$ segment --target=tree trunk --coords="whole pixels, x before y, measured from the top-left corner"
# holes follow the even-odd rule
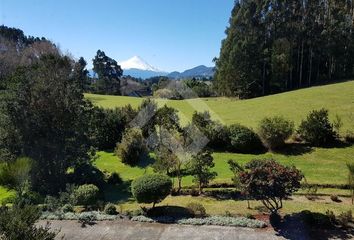
[[[311,83],[312,73],[312,67],[313,53],[312,46],[310,49],[310,57],[309,55],[310,60],[309,63],[310,61],[309,74],[308,81],[308,85],[311,86],[312,82]]]
[[[304,50],[304,42],[302,39],[301,50],[301,56],[300,65],[299,80],[299,86],[301,89],[302,84],[303,70],[303,66]]]

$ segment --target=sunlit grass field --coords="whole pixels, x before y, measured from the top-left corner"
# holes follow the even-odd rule
[[[246,100],[239,100],[231,98],[210,98],[182,100],[171,100],[157,99],[160,106],[166,104],[179,110],[182,124],[186,124],[191,117],[194,111],[199,111],[209,110],[213,118],[221,121],[226,124],[239,123],[251,127],[256,128],[260,120],[265,116],[282,115],[294,121],[296,125],[313,109],[328,108],[332,119],[338,114],[343,119],[343,133],[347,130],[354,130],[354,80],[340,83],[303,89],[269,96]],[[129,104],[136,108],[143,99],[141,98],[118,96],[110,96],[90,94],[85,94],[86,98],[91,100],[96,105],[108,108],[120,107]]]

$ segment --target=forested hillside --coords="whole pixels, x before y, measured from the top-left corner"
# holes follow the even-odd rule
[[[354,71],[354,50],[353,25],[354,3],[350,0],[317,0],[309,1],[287,0],[246,0],[236,1],[231,15],[229,26],[226,30],[227,37],[223,40],[219,58],[215,59],[216,67],[215,85],[219,95],[232,96],[238,96],[242,98],[247,98],[275,93],[332,81],[340,79],[347,79],[353,77]]]

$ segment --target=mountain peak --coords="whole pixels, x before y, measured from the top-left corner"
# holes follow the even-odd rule
[[[149,71],[160,72],[160,70],[154,67],[149,64],[139,56],[133,56],[133,57],[125,61],[119,62],[119,64],[123,70],[134,69]]]

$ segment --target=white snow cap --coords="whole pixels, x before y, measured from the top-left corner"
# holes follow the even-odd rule
[[[125,61],[120,62],[118,63],[124,71],[125,70],[132,69],[136,69],[150,71],[159,72],[160,70],[152,66],[138,56],[135,56]]]

